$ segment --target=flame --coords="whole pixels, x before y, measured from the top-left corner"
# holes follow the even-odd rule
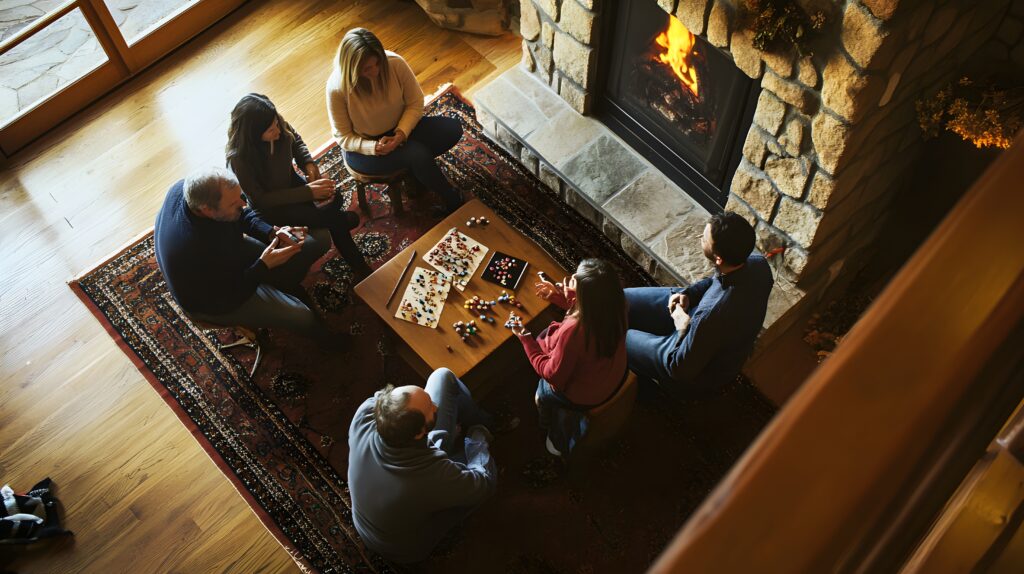
[[[668,29],[655,38],[655,43],[664,48],[665,52],[658,54],[658,60],[662,63],[669,65],[682,82],[694,96],[698,96],[698,82],[696,70],[688,60],[693,50],[695,39],[694,35],[675,17],[670,16]]]

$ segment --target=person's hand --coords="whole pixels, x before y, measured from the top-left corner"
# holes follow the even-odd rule
[[[304,171],[309,181],[313,181],[321,179],[321,173],[316,163],[310,162],[304,166]]]
[[[542,277],[535,285],[535,292],[537,296],[545,300],[549,300],[553,296],[554,296],[560,292],[557,286],[546,279]]]
[[[270,270],[285,263],[300,250],[300,246],[296,244],[284,247],[279,247],[281,241],[280,238],[275,236],[273,240],[267,247],[261,255],[260,259]]]
[[[397,136],[382,136],[377,142],[375,149],[376,155],[387,155],[396,149],[400,143],[400,141]]]
[[[396,147],[401,145],[405,143],[408,139],[407,135],[400,129],[394,129],[394,134],[393,138],[397,141]]]
[[[677,306],[682,307],[684,311],[689,311],[689,303],[688,296],[683,293],[675,293],[670,296],[668,303],[668,309],[671,314]]]
[[[335,190],[335,183],[332,179],[326,178],[321,178],[312,181],[307,184],[312,192],[314,200],[319,201],[330,199],[333,195]]]
[[[511,329],[512,333],[518,337],[530,336],[532,334],[523,326],[513,326]]]
[[[671,312],[671,314],[675,327],[677,331],[684,332],[688,329],[691,319],[682,305],[676,305]]]
[[[570,277],[564,278],[561,284],[562,288],[564,297],[567,302],[571,301],[575,298],[576,286],[577,285],[576,280],[574,276]]]
[[[308,227],[297,227],[289,226],[279,227],[275,226],[274,228],[276,237],[279,241],[282,247],[288,247],[294,245],[300,246],[308,233]],[[292,240],[291,236],[295,236],[297,241]]]

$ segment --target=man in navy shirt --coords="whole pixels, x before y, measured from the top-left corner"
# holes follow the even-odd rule
[[[673,393],[682,396],[712,389],[735,378],[751,350],[765,318],[768,298],[773,284],[772,272],[764,257],[754,251],[755,233],[749,223],[735,212],[714,215],[704,229],[701,239],[702,252],[714,263],[716,274],[684,288],[631,288],[625,290],[630,313],[626,342],[629,368],[641,377],[657,381]]]
[[[318,317],[303,301],[306,296],[300,285],[310,266],[326,252],[331,243],[326,230],[295,227],[278,228],[265,222],[247,207],[237,180],[231,172],[220,168],[212,168],[190,176],[171,187],[157,216],[154,233],[156,258],[172,296],[195,319],[226,326],[240,325],[252,328],[264,327],[287,328],[326,342],[328,332]]]

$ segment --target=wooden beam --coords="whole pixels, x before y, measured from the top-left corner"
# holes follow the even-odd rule
[[[1024,315],[1024,252],[1020,240],[1020,215],[1024,210],[1024,195],[1018,192],[1024,173],[1024,138],[1022,134],[978,181],[882,293],[831,358],[814,373],[690,520],[654,565],[653,572],[831,571],[854,547],[889,506],[931,446],[929,438],[937,435],[964,395],[977,391],[975,376]]]

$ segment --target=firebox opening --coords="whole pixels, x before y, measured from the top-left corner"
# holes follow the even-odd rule
[[[607,19],[598,83],[605,91],[597,98],[597,114],[604,122],[709,211],[719,211],[726,204],[729,183],[739,162],[743,139],[751,123],[759,87],[736,67],[730,57],[687,29],[679,20],[663,11],[654,0],[620,0],[611,8],[616,17]]]

